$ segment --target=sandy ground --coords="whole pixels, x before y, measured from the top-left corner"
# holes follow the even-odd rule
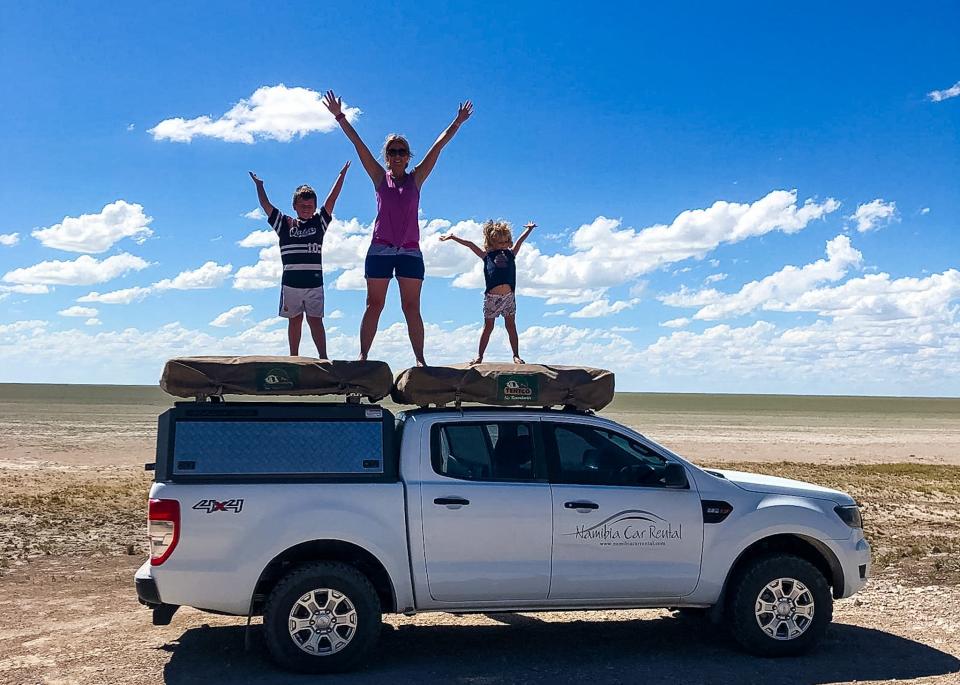
[[[149,612],[137,604],[131,576],[146,550],[142,522],[149,476],[140,469],[153,458],[156,407],[117,412],[111,407],[12,411],[0,403],[0,684],[48,683],[148,683],[443,682],[483,685],[499,683],[788,683],[792,685],[859,682],[960,683],[960,495],[960,432],[960,418],[876,416],[683,415],[659,413],[613,415],[697,462],[730,464],[739,461],[768,463],[774,471],[830,485],[845,483],[868,507],[868,532],[880,540],[877,551],[887,557],[865,592],[836,604],[835,621],[822,648],[806,658],[770,661],[748,657],[735,649],[722,626],[677,618],[665,611],[625,611],[458,616],[437,614],[410,618],[387,616],[378,651],[362,671],[336,677],[300,678],[279,670],[269,661],[255,618],[250,651],[244,651],[244,620],[182,609],[168,627],[151,626]],[[889,464],[874,473],[838,465]],[[898,463],[930,464],[914,472]]]

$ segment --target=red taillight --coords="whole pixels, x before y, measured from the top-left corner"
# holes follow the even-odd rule
[[[180,509],[179,502],[175,500],[157,499],[150,499],[148,511],[148,533],[150,544],[150,563],[154,566],[163,564],[174,550],[178,542],[180,523]]]

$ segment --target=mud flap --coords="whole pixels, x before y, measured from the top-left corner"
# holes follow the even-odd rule
[[[152,624],[156,626],[159,625],[170,625],[173,616],[179,607],[178,605],[160,604],[153,608],[152,615]]]

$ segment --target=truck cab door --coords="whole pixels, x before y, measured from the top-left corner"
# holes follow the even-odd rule
[[[683,487],[668,486],[665,476],[669,460],[637,441],[604,427],[559,418],[542,424],[551,468],[554,525],[552,578],[549,599],[634,599],[683,596],[693,591],[699,582],[703,534],[702,510],[699,494],[688,478]],[[672,473],[680,473],[674,465]]]
[[[542,600],[547,597],[550,579],[552,502],[535,420],[513,421],[498,417],[494,420],[442,421],[431,426],[430,455],[421,462],[421,514],[426,577],[431,599],[436,603],[478,603],[517,600]]]

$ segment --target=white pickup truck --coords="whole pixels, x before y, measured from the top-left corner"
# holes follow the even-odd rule
[[[167,624],[179,605],[240,616],[261,615],[268,650],[284,668],[309,672],[345,670],[366,659],[376,644],[383,612],[503,612],[664,607],[706,615],[724,624],[746,650],[768,656],[797,654],[814,646],[831,622],[833,601],[861,590],[870,574],[870,554],[856,502],[843,492],[780,478],[700,468],[631,429],[588,412],[524,408],[417,409],[393,415],[379,406],[345,403],[221,402],[180,403],[160,417],[155,478],[149,501],[150,559],[135,573],[139,600],[153,609],[155,624]]]

